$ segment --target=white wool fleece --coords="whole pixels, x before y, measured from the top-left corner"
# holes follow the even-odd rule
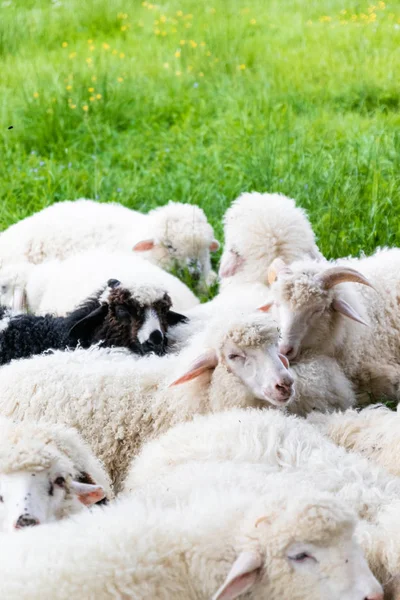
[[[322,256],[317,247],[314,233],[305,211],[296,205],[294,200],[277,193],[272,194],[252,192],[244,193],[235,200],[225,214],[224,219],[224,235],[225,239],[224,252],[221,258],[220,276],[222,290],[238,283],[245,284],[260,282],[268,285],[267,276],[268,268],[275,258],[280,257],[288,263],[304,257],[323,260]],[[225,269],[234,264],[237,266],[233,275],[224,275]]]

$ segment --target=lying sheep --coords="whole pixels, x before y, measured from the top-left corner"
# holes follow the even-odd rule
[[[73,201],[66,201],[54,204],[10,227],[0,235],[0,260],[3,266],[15,263],[28,261],[36,264],[52,258],[64,259],[74,254],[93,248],[103,247],[113,251],[138,251],[142,257],[168,270],[178,267],[188,269],[194,279],[202,279],[209,286],[215,278],[215,274],[211,271],[210,253],[219,249],[219,243],[214,239],[213,230],[199,206],[171,202],[146,214],[142,214],[115,203],[99,203],[92,200],[80,199]]]
[[[337,412],[330,414],[313,414],[309,415],[309,421],[336,444],[350,451],[359,453],[384,468],[395,476],[400,476],[400,457],[398,453],[400,438],[400,414],[395,412],[382,405],[372,405],[359,412],[350,409],[345,412]]]
[[[136,490],[153,482],[162,481],[177,471],[177,481],[181,480],[190,488],[199,471],[198,463],[229,461],[241,466],[250,464],[263,466],[263,474],[258,477],[259,483],[252,482],[251,489],[259,495],[274,484],[263,479],[267,475],[281,471],[289,475],[293,488],[301,484],[335,495],[355,511],[361,521],[356,531],[374,573],[382,583],[400,571],[400,544],[394,545],[390,535],[381,541],[380,523],[387,523],[391,517],[393,526],[400,525],[398,514],[398,501],[400,493],[400,479],[392,477],[383,469],[374,466],[362,457],[345,451],[323,436],[317,429],[302,419],[271,410],[242,410],[237,409],[221,414],[197,416],[190,422],[177,425],[158,438],[146,444],[137,458],[133,461],[124,485],[125,493]],[[382,548],[385,542],[391,557],[390,562]],[[178,470],[187,464],[186,473]],[[189,479],[190,471],[194,475]]]
[[[369,570],[359,548],[352,538],[354,526],[352,514],[333,497],[308,491],[288,488],[270,491],[265,497],[259,497],[250,489],[239,491],[235,494],[207,489],[192,495],[187,504],[166,509],[157,497],[125,499],[92,514],[79,515],[72,520],[25,532],[23,543],[16,543],[15,536],[6,536],[0,546],[0,596],[9,600],[67,600],[78,597],[108,600],[123,598],[170,600],[226,600],[244,595],[254,600],[291,598],[299,600],[383,600],[380,586]]]
[[[88,446],[74,429],[43,422],[38,423],[26,422],[18,424],[4,418],[0,418],[0,530],[9,532],[36,525],[58,520],[80,511],[84,507],[113,497],[109,479],[102,465],[94,456]]]
[[[235,200],[225,214],[224,221],[225,244],[219,271],[222,289],[237,284],[267,283],[267,271],[269,266],[275,258],[280,257],[289,262],[302,258],[323,259],[316,244],[314,233],[304,210],[296,206],[295,201],[280,194],[273,194],[253,192],[244,193]]]
[[[167,293],[160,289],[148,286],[138,286],[134,293],[121,286],[118,280],[110,279],[106,288],[87,300],[80,306],[65,317],[24,315],[8,316],[5,312],[1,320],[0,343],[0,364],[5,364],[14,359],[30,357],[50,349],[61,349],[74,348],[79,345],[86,348],[99,343],[103,346],[122,346],[137,354],[155,353],[161,356],[166,352],[168,326],[187,320],[183,316],[170,310],[171,301]]]
[[[282,337],[280,349],[291,361],[299,359],[302,351],[310,349],[314,352],[332,356],[338,361],[345,373],[355,385],[361,401],[369,400],[371,394],[378,397],[385,396],[400,399],[400,313],[398,305],[400,294],[400,249],[379,250],[373,256],[356,260],[341,260],[332,265],[310,261],[297,261],[288,266],[278,259],[270,267],[271,296],[265,307],[266,311],[272,309],[280,324]]]
[[[283,408],[293,397],[293,380],[287,369],[287,363],[277,352],[278,332],[275,322],[268,316],[260,313],[247,316],[233,316],[225,323],[211,322],[205,336],[194,340],[183,353],[162,357],[150,356],[139,361],[123,351],[93,348],[89,351],[60,352],[24,361],[17,361],[3,368],[0,379],[0,414],[20,419],[44,419],[77,427],[97,455],[104,463],[116,484],[123,477],[133,455],[145,440],[162,432],[175,423],[191,419],[194,414],[224,410],[236,406],[265,406],[268,402]]]
[[[187,286],[171,274],[131,253],[111,252],[100,249],[87,251],[63,260],[53,259],[37,265],[28,262],[10,265],[0,270],[0,303],[16,310],[26,309],[35,314],[41,315],[50,313],[60,316],[64,316],[97,290],[110,278],[115,278],[124,282],[124,286],[133,291],[140,285],[157,286],[165,290],[171,298],[174,309],[178,311],[187,310],[200,302]]]

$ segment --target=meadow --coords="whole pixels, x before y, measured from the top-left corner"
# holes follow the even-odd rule
[[[0,229],[56,201],[85,197],[117,202],[144,211],[171,199],[203,206],[221,240],[221,217],[232,200],[243,191],[278,191],[295,198],[308,211],[322,251],[328,258],[371,251],[379,245],[400,245],[400,93],[400,4],[359,0],[172,0],[158,4],[128,0],[0,0]]]

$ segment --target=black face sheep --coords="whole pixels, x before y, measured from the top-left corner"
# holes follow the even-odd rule
[[[50,349],[62,349],[80,347],[87,348],[95,344],[108,347],[125,347],[133,352],[141,355],[153,352],[162,356],[166,351],[168,326],[187,320],[183,316],[170,310],[171,301],[167,293],[157,288],[148,286],[139,286],[133,291],[124,288],[118,280],[110,279],[106,288],[87,301],[65,317],[22,315],[14,316],[0,309],[0,364],[5,364],[16,358],[24,358],[41,353]]]

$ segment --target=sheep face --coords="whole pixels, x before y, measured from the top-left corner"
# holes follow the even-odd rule
[[[354,308],[340,295],[344,291],[334,287],[339,284],[346,282],[357,282],[366,285],[370,285],[363,275],[352,269],[341,267],[332,267],[323,271],[309,263],[301,264],[292,269],[278,259],[271,264],[268,275],[268,279],[271,284],[271,290],[272,302],[259,309],[266,311],[273,307],[280,325],[281,333],[280,351],[291,360],[295,360],[302,348],[314,348],[326,345],[328,340],[334,338],[336,328],[340,322],[338,313],[366,326],[366,323]]]
[[[65,468],[55,461],[53,465],[40,469],[24,469],[0,475],[0,529],[4,532],[11,532],[28,527],[58,520],[81,509],[83,505],[88,506],[105,498],[102,486],[81,483],[73,480]]]
[[[282,515],[272,518],[271,514],[258,518],[253,529],[259,533],[258,547],[242,552],[235,561],[223,585],[214,596],[212,600],[224,600],[236,597],[251,590],[251,597],[257,600],[279,600],[283,598],[294,600],[362,600],[383,600],[382,588],[372,574],[360,549],[353,538],[353,522],[343,515],[339,516],[335,502],[332,498],[321,506],[313,502],[306,507],[300,500],[297,510],[293,511],[286,505]]]

